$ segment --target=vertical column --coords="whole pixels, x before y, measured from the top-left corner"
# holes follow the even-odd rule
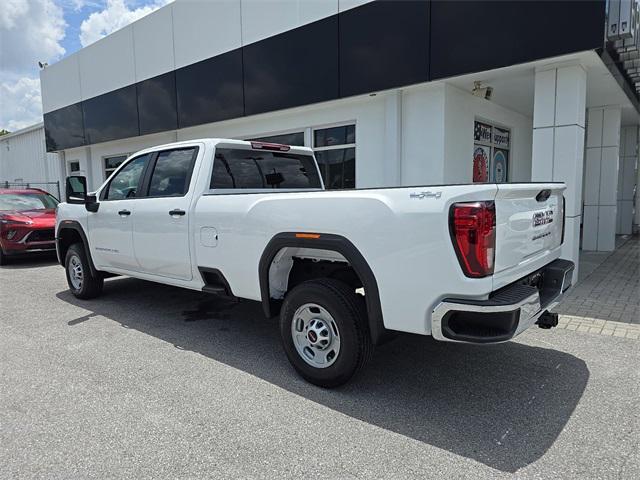
[[[384,174],[384,185],[389,186],[399,186],[401,182],[402,136],[402,90],[397,90],[385,96],[385,129]]]
[[[619,161],[621,108],[617,106],[609,106],[589,109],[587,125],[585,190],[584,195],[583,250],[614,251],[615,243],[617,206],[618,166]]]
[[[575,262],[574,282],[577,282],[578,270],[584,149],[586,90],[586,73],[582,65],[567,65],[538,70],[535,74],[534,116],[533,121],[532,181],[561,181],[566,183],[565,197],[566,201],[565,239],[562,250],[562,258],[569,259]]]
[[[631,234],[633,221],[633,205],[634,189],[636,182],[636,162],[638,158],[638,127],[634,125],[622,127],[621,131],[620,156],[618,178],[617,225],[616,233],[621,234]]]

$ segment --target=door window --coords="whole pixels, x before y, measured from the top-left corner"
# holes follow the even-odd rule
[[[135,197],[136,195],[141,175],[148,160],[150,154],[146,154],[132,160],[121,169],[111,181],[108,186],[104,200],[121,200]]]
[[[148,195],[151,197],[184,196],[188,190],[193,165],[197,151],[196,147],[180,149],[159,152],[151,178]]]

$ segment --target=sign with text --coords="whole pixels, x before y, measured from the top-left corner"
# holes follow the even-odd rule
[[[510,134],[509,130],[503,129],[497,127],[493,127],[493,134],[492,141],[493,145],[497,148],[509,148],[509,140]]]
[[[503,183],[508,182],[509,155],[510,149],[510,130],[506,128],[498,127],[487,122],[475,120],[474,125],[473,171],[472,178],[474,183],[490,182]]]
[[[477,143],[486,144],[490,144],[492,140],[492,127],[489,125],[475,120],[474,131],[474,141]]]

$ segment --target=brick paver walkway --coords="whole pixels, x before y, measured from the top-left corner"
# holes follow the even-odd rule
[[[578,283],[568,294],[555,310],[560,314],[559,327],[577,331],[640,339],[640,237],[633,236],[614,252],[592,272]]]

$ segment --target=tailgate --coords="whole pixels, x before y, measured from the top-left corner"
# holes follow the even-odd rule
[[[502,284],[516,280],[559,257],[559,248],[562,242],[562,233],[564,217],[563,204],[563,192],[566,188],[563,183],[536,183],[532,184],[499,184],[495,199],[496,213],[496,234],[495,273]]]

